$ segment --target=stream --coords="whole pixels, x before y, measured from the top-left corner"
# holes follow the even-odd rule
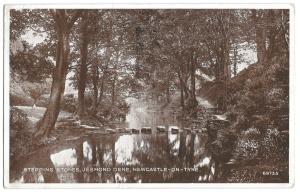
[[[103,135],[99,134],[94,134],[52,145],[37,151],[21,160],[11,171],[11,182],[18,183],[187,183],[210,182],[222,182],[220,167],[212,157],[210,152],[206,147],[209,137],[204,133],[192,133],[184,131],[180,131],[176,134],[169,130],[164,132],[153,131],[150,133],[120,133]],[[149,126],[154,130],[156,126],[164,126],[169,129],[171,125],[183,130],[184,124],[177,120],[174,114],[170,111],[152,111],[148,109],[148,106],[137,102],[132,102],[130,106],[130,110],[126,117],[126,122],[121,125],[137,129],[145,126]]]

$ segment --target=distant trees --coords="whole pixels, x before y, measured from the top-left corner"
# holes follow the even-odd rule
[[[30,96],[33,100],[33,107],[35,107],[39,99],[45,94],[49,92],[49,85],[46,83],[32,83],[27,85],[22,88],[24,92]]]
[[[288,10],[275,10],[271,9],[267,10],[258,10],[252,9],[254,10],[250,10],[250,15],[249,23],[252,24],[252,28],[254,32],[256,46],[257,56],[258,63],[264,64],[275,54],[279,52],[283,52],[287,53],[289,45],[289,26],[288,28],[289,22],[289,16]]]
[[[53,63],[48,56],[47,51],[45,48],[45,45],[40,44],[34,47],[33,47],[27,43],[28,42],[23,41],[20,47],[16,48],[13,53],[11,53],[10,61],[10,65],[11,69],[14,73],[11,74],[14,75],[18,74],[18,78],[19,78],[25,81],[36,82],[41,82],[45,79],[50,77],[54,65]]]

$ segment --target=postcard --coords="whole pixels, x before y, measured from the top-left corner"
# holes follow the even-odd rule
[[[294,11],[292,5],[260,4],[213,5],[201,4],[149,4],[49,5],[5,5],[5,12],[4,70],[5,87],[5,123],[4,162],[5,186],[9,188],[70,187],[140,187],[171,186],[193,187],[247,184],[253,186],[280,186],[287,187],[293,185],[294,166],[291,118],[290,73],[293,69],[293,25]]]

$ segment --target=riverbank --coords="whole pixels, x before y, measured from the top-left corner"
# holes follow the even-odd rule
[[[288,63],[287,59],[274,57],[267,63],[261,64],[257,63],[253,64],[233,78],[228,82],[227,87],[228,94],[225,102],[227,107],[222,111],[228,118],[230,124],[225,130],[237,139],[230,153],[232,157],[229,161],[230,166],[235,168],[231,170],[231,177],[230,182],[288,182],[289,164],[289,103],[288,74]],[[198,92],[201,96],[208,99],[212,104],[218,104],[218,99],[222,98],[224,88],[224,84],[213,82],[207,82]],[[224,137],[221,136],[216,139],[217,147],[222,151],[223,147]]]

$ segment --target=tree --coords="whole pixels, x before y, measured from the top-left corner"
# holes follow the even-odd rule
[[[38,122],[37,126],[37,130],[34,135],[35,143],[45,143],[48,135],[55,125],[60,109],[61,98],[64,92],[67,72],[68,67],[69,63],[69,54],[70,50],[69,45],[69,39],[70,31],[75,22],[81,14],[81,10],[70,11],[63,9],[58,9],[56,10],[50,10],[50,12],[54,21],[57,41],[56,48],[56,65],[54,69],[50,96],[49,103],[42,119]]]
[[[49,56],[48,51],[44,44],[39,44],[34,47],[33,47],[27,43],[28,42],[23,41],[21,50],[16,51],[15,53],[11,53],[10,58],[10,65],[13,77],[16,75],[22,80],[26,81],[35,82],[43,82],[45,79],[50,77],[53,69],[54,64],[53,63],[50,59],[50,54]]]
[[[77,116],[81,119],[86,115],[85,106],[85,101],[84,97],[86,85],[87,61],[88,54],[89,34],[89,20],[90,20],[88,11],[84,11],[82,14],[81,18],[80,35],[80,61],[79,70],[78,89],[78,99]]]
[[[255,38],[257,53],[257,61],[262,64],[265,63],[266,54],[267,50],[266,45],[266,41],[267,33],[265,20],[267,12],[268,11],[262,10],[257,10],[253,9],[255,10],[251,10],[252,18],[255,28]]]

